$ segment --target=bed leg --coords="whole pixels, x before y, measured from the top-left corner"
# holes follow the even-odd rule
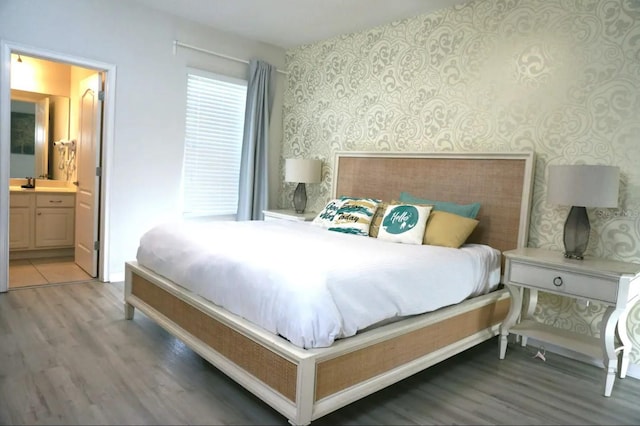
[[[124,302],[124,307],[125,319],[128,320],[132,320],[134,317],[135,307],[129,303],[128,302]]]

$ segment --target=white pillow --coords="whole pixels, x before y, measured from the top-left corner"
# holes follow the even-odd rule
[[[332,223],[328,229],[333,231],[369,237],[369,231],[372,220],[380,200],[365,198],[355,198],[343,197],[344,202],[338,210]]]
[[[408,204],[394,204],[387,207],[379,229],[377,238],[387,241],[410,244],[422,244],[427,220],[432,209],[432,206],[423,206]]]
[[[327,228],[332,225],[335,216],[337,212],[344,202],[344,199],[338,198],[329,201],[313,220],[312,224]]]

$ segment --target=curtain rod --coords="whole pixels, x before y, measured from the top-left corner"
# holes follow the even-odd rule
[[[177,40],[173,40],[173,54],[176,55],[177,53],[177,48],[181,47],[197,51],[233,61],[242,63],[249,64],[249,61],[247,60],[223,54],[181,42]],[[277,72],[288,76],[288,72],[276,68]]]

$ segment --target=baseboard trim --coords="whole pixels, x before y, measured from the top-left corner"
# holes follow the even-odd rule
[[[111,273],[106,281],[107,282],[120,282],[125,280],[125,272],[123,271],[124,272],[112,273]]]
[[[9,260],[37,259],[41,258],[64,257],[74,257],[74,250],[76,250],[72,247],[70,248],[39,249],[35,250],[24,250],[22,251],[18,250],[10,251],[9,256]]]
[[[534,348],[543,346],[546,351],[573,359],[603,368],[603,363],[602,361],[568,349],[537,340],[533,338],[528,338],[527,342],[527,346],[530,346]],[[640,380],[640,365],[638,364],[630,363],[626,377],[629,377]]]

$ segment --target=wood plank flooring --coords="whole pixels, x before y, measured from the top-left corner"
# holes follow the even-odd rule
[[[76,283],[14,290],[0,295],[0,424],[263,424],[286,425],[287,420],[209,364],[138,311],[133,321],[123,320],[122,283]],[[313,422],[317,425],[452,424],[640,424],[640,379],[617,379],[611,398],[602,397],[604,373],[602,369],[549,353],[546,362],[533,358],[534,349],[510,345],[505,361],[498,360],[497,338]]]

